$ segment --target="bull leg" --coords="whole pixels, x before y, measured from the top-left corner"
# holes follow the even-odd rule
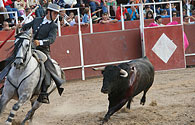
[[[125,105],[128,100],[126,99],[122,100],[121,102],[115,106],[111,108],[110,107],[102,122],[102,124],[103,124],[108,121],[108,120],[113,114],[119,110]]]
[[[142,97],[140,101],[140,104],[143,105],[145,104],[146,98],[146,94],[149,88],[146,90],[145,89]]]
[[[130,98],[127,104],[126,108],[130,109],[130,105],[131,105],[132,98]]]
[[[32,103],[32,108],[27,114],[25,118],[22,122],[21,125],[25,125],[25,124],[27,120],[32,120],[34,114],[36,110],[40,107],[42,103],[41,103],[37,101],[33,102]]]
[[[16,113],[19,109],[30,97],[30,95],[28,94],[24,94],[20,96],[19,97],[19,101],[13,105],[15,106],[12,107],[12,109],[8,117],[8,119],[7,119],[5,124],[7,125],[11,125],[12,124],[12,120],[13,120]]]

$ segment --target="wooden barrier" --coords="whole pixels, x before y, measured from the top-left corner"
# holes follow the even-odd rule
[[[189,45],[187,49],[186,50],[186,54],[195,54],[195,48],[194,50],[195,46],[195,34],[194,36],[195,30],[195,24],[186,24],[188,25],[184,25],[184,32],[185,32],[189,42]],[[195,55],[190,55],[192,56],[186,56],[186,65],[189,66],[195,65]]]
[[[185,59],[183,41],[183,33],[182,26],[180,25],[178,26],[172,26],[160,27],[156,27],[148,28],[144,29],[145,49],[145,53],[146,55],[154,66],[155,70],[168,70],[172,69],[185,68]]]
[[[139,25],[139,20],[134,21],[125,21],[125,30],[121,32],[121,24],[120,22],[112,24],[94,24],[94,33],[89,35],[89,27],[82,27],[82,31],[83,35],[82,36],[83,42],[84,64],[87,65],[109,62],[128,60],[137,58],[141,57],[141,43]],[[81,64],[80,52],[78,32],[77,25],[72,27],[66,27],[62,28],[62,32],[63,36],[57,38],[55,43],[51,45],[51,56],[59,63],[61,67],[65,67],[80,66]],[[191,45],[187,49],[187,53],[194,53],[193,49],[195,44],[194,41],[195,37],[193,34],[195,31],[194,25],[185,25],[185,32]],[[77,79],[81,78],[81,68],[65,70],[66,76],[68,80],[73,79]],[[9,55],[6,49],[13,45],[13,42],[7,42],[0,51],[0,61],[4,59]],[[85,73],[86,77],[96,76],[100,74],[91,70],[91,68],[85,68]],[[0,41],[4,41],[11,31],[0,31]],[[177,58],[181,59],[182,59],[182,68],[183,66],[183,58],[184,57],[180,58],[180,54],[173,58],[171,57],[169,61],[173,60],[180,61]],[[195,62],[195,59],[192,57],[187,57],[187,61],[187,65],[191,65],[195,63],[190,63],[188,63],[189,58],[191,62]],[[152,20],[145,20],[145,26],[150,25],[148,24],[154,21]],[[167,69],[167,67],[158,67],[158,66],[154,68],[157,70],[162,70],[163,68]],[[169,23],[169,19],[163,19],[163,24]],[[180,38],[177,44],[182,44]],[[155,63],[159,63],[159,60],[157,58],[157,62],[152,62],[156,65]],[[172,20],[176,20],[179,21],[179,17]],[[113,31],[111,32],[102,32],[104,31]],[[178,46],[180,50],[182,46]],[[161,28],[164,30],[167,28]],[[175,31],[179,29],[175,29],[173,28]],[[173,33],[178,34],[178,32]],[[179,67],[174,67],[177,68]]]

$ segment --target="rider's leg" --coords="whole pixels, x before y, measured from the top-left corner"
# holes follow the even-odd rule
[[[42,84],[42,88],[41,93],[39,96],[38,101],[43,103],[47,103],[48,105],[49,101],[48,95],[47,91],[51,83],[51,76],[48,70],[46,68],[46,73],[45,78]]]

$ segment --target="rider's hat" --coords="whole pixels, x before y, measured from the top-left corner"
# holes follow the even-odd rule
[[[56,4],[54,4],[50,3],[47,8],[49,10],[51,10],[59,13],[60,9],[60,8],[61,7]]]

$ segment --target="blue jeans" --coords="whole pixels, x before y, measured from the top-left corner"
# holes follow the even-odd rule
[[[8,12],[13,11],[17,11],[17,14],[19,18],[21,16],[18,10],[19,9],[13,8],[12,8],[8,5],[4,7],[6,8]],[[11,14],[9,14],[9,18],[13,19],[14,18],[13,13]]]
[[[91,1],[89,4],[91,8],[91,11],[94,12],[97,8],[98,6],[95,2]],[[103,13],[107,13],[107,10],[106,5],[105,7],[102,1],[100,5],[101,6]]]

